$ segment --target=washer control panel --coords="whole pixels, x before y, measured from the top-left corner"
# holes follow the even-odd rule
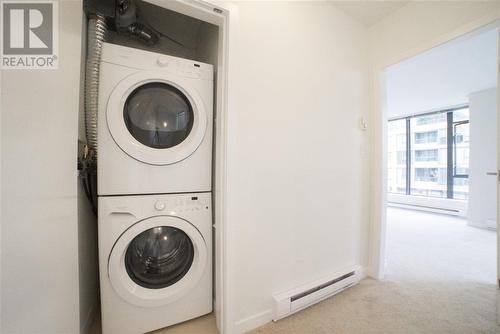
[[[154,216],[178,216],[182,218],[189,219],[199,215],[204,216],[211,216],[212,196],[211,192],[199,192],[201,193],[178,194],[154,195],[153,194],[138,196],[128,196],[100,197],[100,216],[115,215],[121,219],[129,218],[131,222]]]
[[[160,212],[175,214],[185,212],[197,212],[205,210],[209,210],[211,205],[210,201],[206,197],[206,193],[202,196],[195,194],[188,194],[184,195],[175,195],[173,198],[168,195],[162,196],[154,200],[153,205],[155,211]]]
[[[154,208],[158,211],[163,211],[165,209],[166,205],[164,201],[158,200],[157,200],[154,205]]]

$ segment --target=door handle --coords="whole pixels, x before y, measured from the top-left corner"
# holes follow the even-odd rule
[[[500,181],[500,171],[496,172],[487,172],[486,174],[489,176],[497,176],[497,179],[499,183]]]

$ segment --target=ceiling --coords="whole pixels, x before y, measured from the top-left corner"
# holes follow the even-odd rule
[[[347,14],[367,27],[371,26],[390,14],[409,3],[411,1],[389,1],[367,0],[338,1],[332,0],[330,2],[335,6]]]
[[[494,29],[474,36],[461,39],[447,43],[387,69],[385,75],[387,112],[388,118],[396,118],[430,111],[434,111],[468,103],[468,94],[497,86],[498,31]]]

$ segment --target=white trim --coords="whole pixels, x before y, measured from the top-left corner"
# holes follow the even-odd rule
[[[228,332],[226,329],[229,325],[226,310],[228,304],[227,297],[227,257],[226,253],[227,239],[227,229],[226,225],[227,205],[226,201],[227,187],[227,133],[228,75],[229,35],[228,31],[229,25],[230,11],[224,7],[223,12],[224,14],[222,22],[219,26],[219,48],[218,52],[219,62],[217,68],[217,85],[216,100],[214,142],[215,155],[214,164],[215,175],[214,180],[213,198],[214,202],[214,226],[216,226],[215,237],[215,277],[217,290],[215,297],[217,301],[215,310],[217,327],[221,334]]]
[[[209,10],[213,20],[211,22],[219,27],[219,42],[217,74],[216,107],[214,114],[215,118],[214,145],[215,154],[214,161],[214,187],[213,191],[214,209],[215,243],[215,271],[216,300],[215,307],[216,323],[220,334],[230,333],[230,326],[228,314],[229,299],[228,294],[228,255],[226,251],[227,243],[227,176],[227,133],[229,68],[228,64],[229,58],[229,32],[230,22],[233,18],[235,9],[234,5],[227,3],[222,3],[216,0],[209,0],[205,2],[198,0],[180,0],[178,1],[195,2],[204,10]],[[215,14],[214,9],[219,10],[220,14]]]
[[[236,321],[234,331],[234,333],[245,333],[249,331],[262,326],[272,321],[273,315],[273,309],[269,309],[253,315],[240,320]]]
[[[369,258],[368,275],[376,279],[383,279],[385,272],[384,264],[385,254],[386,204],[387,206],[386,181],[386,159],[387,109],[384,88],[384,73],[387,68],[443,44],[458,38],[464,38],[498,26],[500,17],[500,11],[496,11],[469,22],[449,32],[439,36],[410,50],[402,52],[388,60],[373,65],[372,80],[372,110],[371,115],[375,131],[372,131],[372,160],[374,164],[371,173],[372,197],[370,211],[371,215],[370,226],[369,247],[370,253]]]
[[[498,52],[497,69],[497,169],[500,169],[500,73],[500,54]],[[500,228],[497,228],[497,282],[496,286],[497,290],[497,321],[500,325],[500,260]],[[497,182],[497,212],[496,216],[497,224],[500,223],[500,205],[498,204],[498,200],[500,197],[500,182]],[[497,46],[499,52],[500,52],[500,42]],[[500,39],[500,29],[498,32],[499,41]]]
[[[4,189],[2,185],[3,184],[1,176],[2,176],[2,164],[0,164],[0,287],[3,287],[2,280],[2,276],[3,278],[2,271],[2,247],[1,243],[2,239],[2,227],[4,224],[2,221],[3,216],[2,203],[3,203],[2,196],[2,189]],[[0,329],[3,328],[2,325],[2,303],[0,300]],[[4,157],[3,156],[1,147],[3,147],[2,142],[2,137],[0,134],[0,156]],[[0,71],[0,95],[2,91],[2,71]],[[3,103],[0,103],[0,115],[4,115],[2,108]],[[0,133],[1,135],[2,123],[2,117],[0,117]]]

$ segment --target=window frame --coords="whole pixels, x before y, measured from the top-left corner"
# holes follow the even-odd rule
[[[465,121],[461,121],[455,122],[453,124],[453,172],[453,178],[469,178],[469,174],[457,174],[457,144],[456,140],[457,134],[456,128],[461,125],[468,124],[470,124],[470,120],[463,120]]]
[[[453,108],[419,114],[414,114],[409,116],[392,118],[388,120],[388,122],[406,120],[406,161],[405,165],[406,175],[406,195],[411,195],[411,171],[414,162],[411,157],[412,153],[411,134],[411,119],[424,116],[430,116],[440,114],[446,114],[447,134],[446,152],[447,156],[446,168],[447,172],[446,185],[446,199],[454,199],[454,178],[465,179],[469,178],[469,174],[457,174],[457,164],[456,159],[457,155],[456,138],[456,128],[457,126],[470,123],[470,119],[454,122],[453,119],[453,113],[458,110],[469,109],[469,105],[463,105]],[[426,195],[417,195],[421,197]],[[415,156],[415,161],[419,161],[416,158]],[[433,196],[425,196],[429,198]],[[439,158],[439,151],[438,153],[438,160]]]

